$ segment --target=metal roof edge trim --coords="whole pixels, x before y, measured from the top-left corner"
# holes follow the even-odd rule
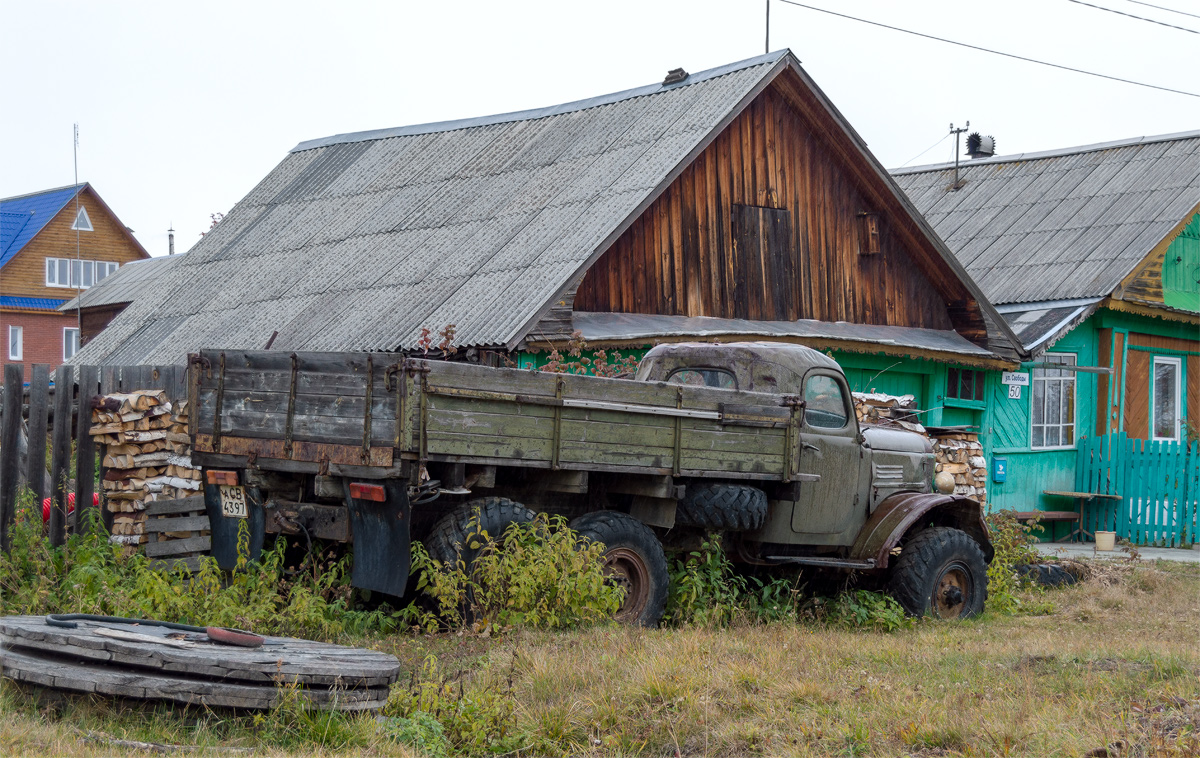
[[[66,185],[59,187],[32,192],[14,196],[0,198],[0,204],[11,201],[24,199],[46,194],[57,192],[74,188],[78,191],[87,186],[87,182],[71,185]]]
[[[1023,303],[1009,303],[995,306],[996,310],[1002,314],[1017,313],[1035,310],[1044,310],[1076,306],[1084,306],[1099,302],[1106,296],[1093,297],[1079,298]]]
[[[1089,317],[1097,310],[1099,299],[1096,303],[1081,305],[1047,331],[1035,341],[1025,346],[1031,357],[1038,355],[1043,352]]]
[[[959,162],[960,168],[981,165],[988,165],[1065,156],[1118,148],[1150,144],[1169,141],[1200,138],[1200,129],[1160,135],[1154,135],[1123,139],[1072,147],[1054,149],[1009,155],[997,156],[981,159],[970,159]],[[902,167],[888,170],[892,175],[904,175],[943,170],[954,167],[954,161],[910,167]]]
[[[667,85],[658,83],[575,101],[534,109],[462,119],[394,127],[335,135],[303,141],[289,151],[293,153],[332,145],[441,132],[540,118],[578,111],[689,86],[754,66],[776,62],[791,53],[785,48],[774,52],[691,74],[682,81]]]

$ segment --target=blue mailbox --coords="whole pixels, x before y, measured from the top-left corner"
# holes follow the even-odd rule
[[[1007,459],[1003,458],[992,458],[992,481],[996,483],[1002,483],[1006,481],[1007,471]]]

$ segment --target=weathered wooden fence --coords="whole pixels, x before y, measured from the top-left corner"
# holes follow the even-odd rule
[[[1097,529],[1117,532],[1117,536],[1136,544],[1177,546],[1196,543],[1200,532],[1200,442],[1185,443],[1130,439],[1122,432],[1078,440],[1076,491],[1120,495],[1120,500],[1096,500],[1084,508],[1083,528],[1094,533]]]
[[[98,451],[89,432],[91,425],[91,399],[97,395],[145,389],[163,389],[173,404],[186,398],[186,366],[59,366],[52,374],[47,365],[34,365],[27,381],[22,364],[4,365],[3,397],[0,408],[0,546],[8,551],[20,484],[24,482],[35,494],[36,499],[52,498],[47,530],[52,545],[63,544],[69,531],[77,529],[85,509],[92,508],[97,481],[103,479],[104,471],[96,471],[97,451],[102,462],[105,451]],[[105,526],[111,528],[111,515],[101,500],[100,507]],[[68,500],[73,480],[76,508],[69,514]],[[46,465],[48,436],[50,465]]]

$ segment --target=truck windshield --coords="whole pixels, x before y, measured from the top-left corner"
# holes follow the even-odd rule
[[[703,386],[727,389],[737,389],[736,379],[732,373],[721,369],[699,368],[689,368],[687,369],[679,369],[671,373],[667,379],[668,383],[692,386]]]

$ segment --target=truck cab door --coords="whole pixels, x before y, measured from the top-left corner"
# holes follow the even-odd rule
[[[799,498],[793,503],[792,532],[813,536],[816,543],[840,544],[833,536],[849,532],[851,542],[866,515],[866,507],[859,486],[866,461],[851,397],[843,376],[834,370],[814,369],[805,376],[803,390],[805,405],[800,437],[799,473],[820,476],[819,481],[802,481],[799,487]]]

